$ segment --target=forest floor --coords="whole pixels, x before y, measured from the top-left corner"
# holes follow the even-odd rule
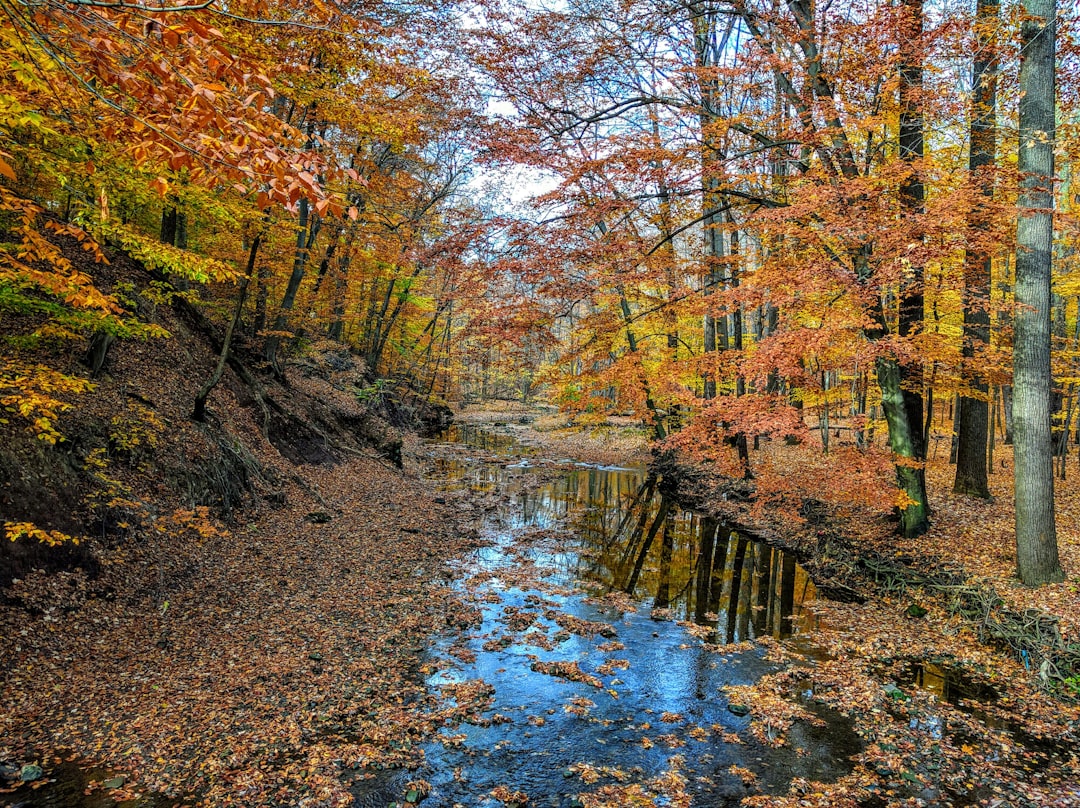
[[[420,740],[469,709],[468,703],[449,708],[431,701],[419,670],[429,638],[461,619],[446,596],[442,565],[474,544],[475,506],[451,494],[437,495],[431,486],[371,459],[354,459],[338,467],[306,469],[318,499],[298,487],[289,491],[289,506],[265,511],[242,527],[195,544],[147,543],[103,559],[106,568],[96,580],[70,572],[18,582],[23,593],[38,586],[47,611],[34,615],[12,608],[0,609],[0,635],[4,636],[0,761],[39,762],[47,771],[56,767],[55,750],[71,750],[78,760],[119,771],[121,785],[109,795],[118,800],[146,790],[180,798],[197,794],[208,805],[352,804],[346,773],[407,764],[417,759]]]

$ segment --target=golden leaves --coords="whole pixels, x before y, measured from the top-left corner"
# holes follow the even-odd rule
[[[79,539],[56,530],[43,530],[29,522],[4,522],[4,535],[11,542],[24,538],[37,541],[50,546],[56,546],[66,543],[79,544]]]

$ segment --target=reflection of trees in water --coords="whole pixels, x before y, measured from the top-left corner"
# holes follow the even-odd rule
[[[717,627],[717,642],[735,642],[768,634],[777,637],[789,636],[801,614],[801,604],[814,594],[812,585],[791,554],[740,535],[718,521],[681,510],[671,498],[658,492],[658,480],[651,475],[633,485],[600,473],[590,476],[579,529],[593,563],[579,572],[629,594],[652,595],[654,608],[675,607],[682,617]],[[626,472],[613,472],[626,478]]]
[[[663,492],[658,477],[620,469],[593,468],[572,473],[545,487],[520,493],[520,513],[525,525],[547,527],[566,520],[574,530],[579,553],[565,559],[574,566],[566,571],[577,577],[598,581],[608,587],[652,599],[655,608],[673,607],[679,617],[715,627],[717,642],[735,642],[765,635],[789,637],[802,617],[801,603],[813,597],[814,588],[791,554],[740,535],[715,519],[683,510]]]

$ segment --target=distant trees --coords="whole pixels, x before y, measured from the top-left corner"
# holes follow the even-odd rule
[[[578,0],[555,12],[506,5],[481,46],[481,67],[501,98],[517,106],[516,116],[499,121],[493,155],[541,167],[559,178],[535,253],[525,242],[509,271],[528,273],[551,309],[586,306],[556,381],[575,392],[563,401],[576,410],[637,408],[649,422],[659,413],[678,444],[735,465],[740,435],[807,437],[803,418],[813,412],[836,475],[856,459],[834,440],[852,444],[861,456],[893,459],[901,533],[910,537],[927,529],[929,513],[923,465],[938,443],[937,416],[956,410],[956,492],[988,497],[988,435],[997,416],[990,406],[994,385],[1004,385],[1011,342],[1023,368],[1025,328],[1020,280],[1032,252],[1019,237],[1014,256],[1006,225],[1012,198],[1000,182],[1008,172],[1008,149],[998,155],[999,97],[1017,98],[1016,66],[1030,72],[1030,34],[1017,46],[995,0],[925,12],[919,0],[859,5],[706,0],[657,7],[650,0],[614,6]],[[1011,283],[1002,283],[1016,267],[1016,334],[1010,332]],[[1022,208],[1047,209],[1028,178]],[[1043,216],[1039,255],[1050,258],[1050,217]],[[759,487],[775,484],[774,470],[760,468]],[[1019,470],[1030,450],[1017,445],[1018,480],[1029,472]],[[965,71],[955,68],[960,51],[974,55]],[[1043,437],[1036,453],[1048,464],[1051,450]],[[749,468],[769,462],[760,454],[741,461]],[[1024,214],[1018,231],[1034,226],[1038,215]],[[1059,320],[1073,322],[1075,312],[1059,308]],[[1045,148],[1043,134],[1020,139]],[[1047,491],[1044,468],[1033,487]],[[887,451],[873,438],[887,429]],[[528,43],[509,31],[531,31]],[[1026,391],[1015,400],[1029,408]]]

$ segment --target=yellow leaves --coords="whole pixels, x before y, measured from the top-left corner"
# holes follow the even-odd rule
[[[115,223],[98,225],[102,234],[118,242],[133,257],[150,267],[166,274],[199,283],[218,282],[232,282],[240,278],[237,270],[229,264],[163,243],[152,237],[143,234],[128,226]]]
[[[80,394],[93,389],[94,385],[91,381],[66,375],[42,365],[26,366],[10,361],[0,365],[0,406],[7,412],[17,415],[28,423],[29,430],[45,443],[54,444],[64,439],[61,434],[53,424],[61,412],[71,409],[71,405],[56,396]]]
[[[47,531],[39,528],[30,522],[4,522],[4,532],[7,539],[12,542],[23,538],[37,541],[50,546],[56,546],[67,543],[78,545],[80,539],[55,530]]]

